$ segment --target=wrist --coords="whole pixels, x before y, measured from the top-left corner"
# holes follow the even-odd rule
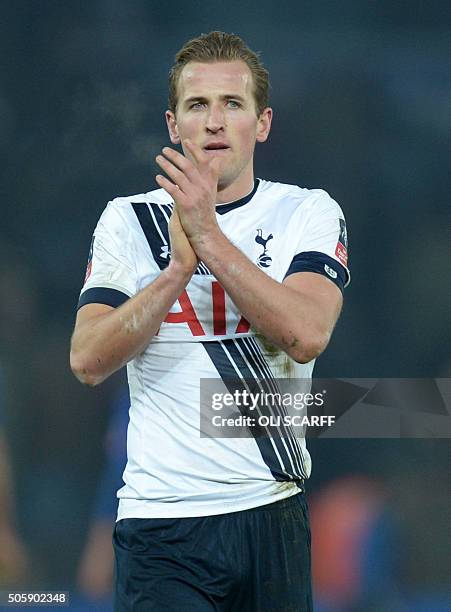
[[[219,225],[197,238],[190,238],[190,241],[195,252],[199,259],[206,262],[211,254],[214,254],[218,252],[218,248],[227,239],[219,227]]]
[[[195,266],[191,266],[183,263],[174,259],[171,259],[168,266],[164,271],[165,275],[177,282],[184,285],[184,287],[188,283],[195,271],[197,266],[197,261]]]

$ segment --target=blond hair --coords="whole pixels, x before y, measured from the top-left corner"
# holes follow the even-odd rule
[[[258,54],[251,50],[239,36],[218,31],[213,31],[190,40],[178,51],[175,57],[175,63],[169,73],[169,84],[168,107],[175,115],[178,101],[178,93],[177,88],[180,75],[184,67],[191,61],[209,63],[223,61],[243,61],[249,68],[253,77],[253,93],[258,117],[268,105],[269,93],[269,73],[260,61]]]

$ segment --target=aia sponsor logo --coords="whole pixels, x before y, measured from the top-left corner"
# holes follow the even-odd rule
[[[274,237],[271,232],[265,239],[263,235],[262,229],[257,229],[257,234],[255,238],[255,242],[263,248],[263,252],[259,255],[257,261],[257,265],[262,268],[267,268],[272,264],[272,259],[267,253],[267,243]]]
[[[236,321],[231,329],[227,319],[226,302],[224,288],[216,281],[211,282],[211,308],[212,306],[213,335],[218,336],[222,336],[231,332],[235,334],[246,333],[250,330],[250,324],[242,315],[236,326]],[[164,322],[174,324],[186,323],[188,326],[193,336],[203,336],[208,335],[198,313],[190,298],[186,289],[180,294],[177,300],[180,308],[179,312],[169,312],[165,317]]]

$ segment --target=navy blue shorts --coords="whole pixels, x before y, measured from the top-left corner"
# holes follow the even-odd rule
[[[159,519],[125,519],[116,523],[113,539],[116,561],[115,611],[120,612],[273,612],[277,611],[308,612],[312,611],[310,547],[310,530],[305,492],[287,499],[249,510],[207,517]]]

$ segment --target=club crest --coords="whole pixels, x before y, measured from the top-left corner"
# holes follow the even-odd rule
[[[262,268],[267,268],[272,264],[272,259],[267,253],[267,243],[273,238],[273,234],[270,233],[265,239],[263,235],[262,229],[257,229],[257,234],[255,238],[255,242],[263,248],[263,252],[259,255],[257,261],[257,265]]]

